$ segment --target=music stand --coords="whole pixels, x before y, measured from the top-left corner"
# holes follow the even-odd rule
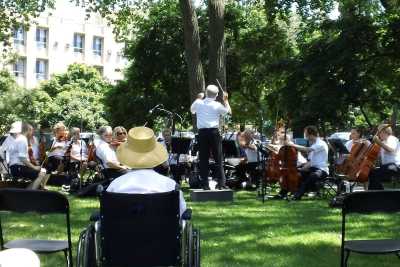
[[[228,140],[224,139],[223,141],[222,139],[222,151],[225,159],[226,158],[239,158],[240,156],[239,150],[236,144],[236,141],[234,140]]]
[[[176,137],[172,136],[171,139],[171,153],[174,154],[189,154],[190,147],[192,139],[190,138],[180,137]]]
[[[343,139],[334,138],[332,139],[328,139],[328,141],[330,144],[334,149],[337,153],[342,154],[348,154],[350,153],[346,147],[343,142]]]

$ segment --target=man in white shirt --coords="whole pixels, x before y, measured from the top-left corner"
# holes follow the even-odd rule
[[[122,164],[132,169],[131,171],[117,178],[111,183],[107,189],[107,192],[142,194],[146,194],[167,192],[175,190],[179,187],[175,181],[168,177],[162,175],[153,170],[156,167],[164,163],[168,158],[168,153],[163,145],[157,142],[153,132],[150,128],[144,127],[131,128],[128,134],[128,141],[125,143],[120,145],[117,150],[117,158]],[[180,215],[186,210],[186,204],[181,191],[180,193]]]
[[[329,173],[328,162],[328,146],[325,141],[320,138],[317,127],[313,126],[307,126],[304,131],[305,138],[309,141],[311,146],[309,147],[302,146],[291,143],[291,145],[300,151],[308,154],[308,162],[303,165],[299,170],[302,178],[298,191],[294,195],[294,200],[300,200],[305,193],[309,190],[314,187],[317,182],[327,177]]]
[[[200,175],[202,182],[202,186],[204,190],[209,190],[208,180],[209,170],[209,162],[210,150],[211,150],[215,163],[216,176],[218,189],[223,189],[227,188],[225,184],[225,176],[222,161],[222,150],[221,137],[219,131],[220,116],[230,113],[231,115],[231,110],[228,99],[228,94],[224,92],[223,100],[223,104],[216,101],[219,89],[214,85],[209,85],[206,89],[206,99],[197,98],[192,104],[190,109],[192,114],[196,114],[197,120],[197,125],[199,137],[199,159]]]
[[[400,172],[400,144],[398,139],[393,135],[392,128],[387,125],[380,125],[378,128],[378,136],[374,136],[373,142],[377,144],[381,147],[379,156],[381,160],[381,164],[380,168],[372,169],[369,175],[369,183],[368,190],[382,190],[384,189],[383,185],[381,181],[390,178]]]

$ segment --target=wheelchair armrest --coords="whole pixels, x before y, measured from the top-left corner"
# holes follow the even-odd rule
[[[100,219],[100,211],[96,211],[92,213],[90,217],[90,221],[93,222],[99,221]]]
[[[190,209],[186,209],[182,215],[182,220],[191,220],[192,216],[192,210]]]

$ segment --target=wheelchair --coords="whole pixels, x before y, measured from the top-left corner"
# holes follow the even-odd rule
[[[191,223],[191,210],[186,210],[181,218],[179,211],[179,191],[175,190],[167,193],[139,194],[132,194],[101,192],[100,197],[100,213],[91,216],[89,225],[80,235],[78,243],[77,262],[77,267],[112,267],[117,267],[139,266],[143,267],[158,266],[173,266],[196,267],[200,266],[200,233],[198,229],[194,229]]]

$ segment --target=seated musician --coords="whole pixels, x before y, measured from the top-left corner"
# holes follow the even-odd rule
[[[293,200],[300,200],[305,193],[309,190],[313,188],[317,182],[327,177],[329,173],[328,164],[328,145],[319,136],[318,129],[314,126],[307,126],[304,131],[305,138],[309,141],[311,146],[307,147],[294,144],[291,141],[286,144],[293,146],[299,151],[304,152],[308,154],[308,162],[303,165],[299,170],[301,175],[301,182],[298,191],[294,195]]]
[[[27,188],[32,189],[44,188],[47,181],[50,175],[46,175],[46,171],[39,166],[36,165],[29,160],[28,149],[28,140],[33,134],[33,128],[30,124],[22,123],[20,131],[22,133],[17,135],[11,147],[8,148],[10,161],[9,163],[12,176],[18,178],[22,178],[32,180],[32,182]],[[12,129],[12,133],[17,133],[18,129]]]
[[[374,136],[373,142],[380,146],[380,154],[381,164],[380,168],[372,169],[369,175],[369,183],[368,190],[383,190],[384,188],[381,181],[392,177],[400,172],[400,144],[398,138],[393,135],[392,128],[385,125],[380,125],[378,128],[378,136]]]
[[[80,137],[80,129],[76,127],[72,127],[70,131],[71,138],[70,145],[70,169],[74,174],[78,174],[78,173],[82,176],[83,172],[85,171],[87,167],[88,153],[88,149],[86,143]]]
[[[243,149],[245,157],[245,161],[241,164],[239,166],[244,168],[244,174],[247,178],[246,172],[249,176],[248,180],[250,187],[257,185],[258,178],[257,167],[259,162],[259,158],[257,146],[255,145],[255,141],[253,135],[254,135],[253,131],[249,130],[245,130],[239,139],[239,145],[241,149]]]
[[[53,129],[54,139],[51,147],[48,154],[47,163],[46,168],[48,172],[53,172],[61,170],[62,165],[64,161],[65,154],[68,147],[69,141],[68,143],[66,127],[63,122],[59,122],[54,125]]]
[[[96,145],[96,156],[100,161],[103,173],[105,175],[106,179],[111,180],[116,178],[126,173],[128,168],[124,165],[119,162],[116,156],[115,150],[111,145],[113,134],[111,126],[101,126],[98,131],[98,135],[100,136],[100,140]]]
[[[4,141],[1,145],[0,150],[0,158],[6,162],[6,164],[9,164],[9,151],[13,146],[13,144],[16,139],[21,133],[22,127],[22,123],[21,121],[17,121],[12,124],[10,129],[9,131],[9,135]]]
[[[350,136],[350,140],[345,143],[345,146],[350,153],[353,146],[353,144],[360,142],[367,142],[367,145],[371,144],[370,143],[368,140],[364,139],[362,139],[362,129],[360,128],[352,128],[351,131]]]
[[[168,159],[168,154],[164,146],[156,141],[154,133],[151,129],[144,127],[132,128],[128,133],[129,137],[127,142],[119,147],[117,151],[117,156],[119,161],[133,170],[119,177],[112,182],[107,189],[108,192],[145,194],[167,192],[174,190],[179,187],[173,180],[156,172],[154,168],[164,163]],[[180,193],[180,215],[186,210],[186,204],[181,191]]]

